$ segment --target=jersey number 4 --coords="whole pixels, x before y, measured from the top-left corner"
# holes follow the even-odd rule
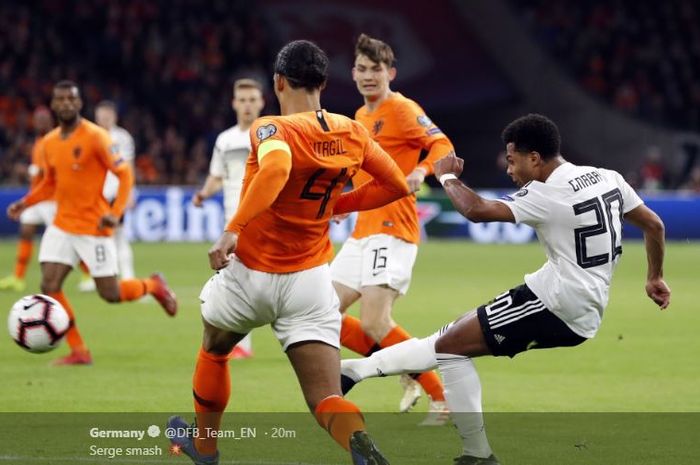
[[[623,202],[621,192],[617,188],[597,197],[573,205],[575,215],[580,215],[591,211],[595,212],[596,223],[592,225],[574,229],[577,262],[580,267],[587,268],[603,265],[615,260],[617,256],[622,254],[622,247],[620,242],[618,246],[618,234],[621,242],[621,233],[623,209]],[[587,238],[596,241],[596,246],[602,238],[596,236],[605,235],[609,233],[610,252],[591,256],[587,252]],[[620,227],[617,231],[613,220],[612,206],[616,201],[618,205]]]
[[[347,168],[343,168],[338,171],[334,170],[328,170],[324,168],[320,168],[313,173],[307,181],[300,195],[300,198],[310,200],[316,201],[320,200],[321,202],[316,218],[321,219],[325,214],[327,205],[334,189],[339,184],[344,185],[347,180]],[[324,191],[322,186],[328,183]]]

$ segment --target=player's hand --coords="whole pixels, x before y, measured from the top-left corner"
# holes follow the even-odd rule
[[[333,215],[331,217],[331,221],[337,224],[341,223],[343,221],[349,216],[350,216],[350,213],[343,213],[345,214],[341,214]]]
[[[458,177],[460,176],[463,170],[464,160],[456,156],[454,152],[450,152],[450,153],[441,159],[434,163],[435,178],[439,179],[442,175],[450,173]]]
[[[229,263],[236,248],[238,239],[238,234],[233,232],[225,231],[211,248],[208,253],[210,265],[211,268],[215,270],[219,270],[226,267]]]
[[[670,303],[671,290],[662,278],[648,279],[645,287],[647,295],[663,310],[667,308]]]
[[[18,221],[21,214],[26,208],[25,204],[22,200],[18,200],[18,201],[11,203],[7,208],[6,212],[8,217],[14,221]]]
[[[99,222],[98,229],[113,228],[119,225],[119,218],[112,214],[106,214],[101,217]]]
[[[426,174],[426,170],[417,166],[407,177],[406,180],[411,192],[416,192],[420,189],[423,182]]]
[[[192,204],[196,207],[202,207],[203,203],[203,202],[206,198],[202,195],[201,191],[197,191],[192,197]]]

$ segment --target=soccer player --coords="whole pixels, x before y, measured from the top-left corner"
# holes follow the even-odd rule
[[[56,204],[52,198],[25,210],[19,218],[20,226],[20,239],[18,243],[14,273],[0,280],[0,290],[11,290],[20,292],[24,290],[26,286],[25,279],[26,269],[32,254],[33,246],[33,239],[39,226],[47,226],[51,224],[56,211]],[[38,184],[42,178],[44,173],[43,153],[42,148],[43,138],[53,127],[53,119],[48,108],[40,106],[33,112],[33,127],[37,136],[31,150],[31,164],[28,170],[30,178],[30,190]]]
[[[219,134],[216,140],[210,165],[210,172],[203,187],[193,196],[192,201],[195,206],[201,207],[203,202],[224,187],[224,209],[227,220],[232,218],[238,207],[242,187],[246,161],[251,149],[249,130],[254,120],[258,118],[264,106],[264,101],[262,91],[262,86],[257,80],[244,78],[236,80],[233,87],[233,95],[232,106],[237,116],[237,124]],[[251,336],[250,334],[234,347],[232,357],[237,359],[248,358],[253,355]]]
[[[108,100],[103,100],[96,105],[95,112],[95,122],[109,132],[113,144],[121,157],[133,168],[135,153],[135,146],[133,138],[127,130],[117,125],[118,117],[116,104]],[[133,252],[128,238],[123,227],[123,215],[119,220],[119,224],[115,227],[113,236],[115,241],[117,256],[119,277],[126,279],[131,279],[135,276],[133,260]],[[108,202],[113,202],[118,191],[119,179],[113,174],[108,171],[103,190],[103,195]],[[90,292],[95,290],[95,284],[90,275],[88,270],[85,270],[84,275],[79,284],[79,289],[83,292]],[[130,193],[130,198],[126,208],[133,202],[133,193]]]
[[[393,320],[392,311],[395,300],[408,291],[413,266],[415,261],[420,234],[415,194],[377,209],[360,213],[354,230],[333,261],[331,268],[334,285],[339,296],[343,314],[355,301],[360,300],[360,319],[344,314],[340,343],[365,357],[377,350],[410,339],[411,335]],[[356,113],[355,119],[368,129],[373,138],[395,161],[407,177],[407,181],[413,192],[418,191],[425,177],[433,172],[433,162],[454,150],[447,137],[427,116],[417,103],[390,89],[390,83],[396,76],[394,53],[388,44],[363,34],[357,40],[352,76],[365,103]],[[400,403],[400,410],[406,412],[418,401],[421,385],[431,399],[428,415],[422,425],[441,425],[448,420],[443,393],[443,386],[435,372],[402,377],[401,383],[405,391]],[[367,173],[361,171],[352,181],[357,186],[372,179]],[[428,154],[419,162],[422,151]]]
[[[8,216],[16,220],[26,208],[55,196],[57,212],[53,222],[43,235],[39,255],[42,273],[41,292],[59,300],[71,317],[71,328],[66,336],[71,349],[71,354],[55,362],[59,365],[83,365],[92,363],[92,358],[77,328],[73,311],[62,290],[64,280],[79,260],[85,261],[95,281],[98,293],[105,300],[112,303],[136,300],[149,293],[159,302],[169,316],[174,316],[178,306],[174,294],[161,275],[155,274],[146,279],[118,279],[115,247],[112,232],[122,214],[128,200],[133,184],[132,170],[116,151],[107,132],[95,124],[81,117],[82,102],[77,85],[70,81],[60,81],[54,86],[51,107],[60,125],[45,136],[43,146],[46,170],[42,181],[24,197],[8,207]],[[105,178],[109,170],[119,178],[119,190],[111,207],[102,194]]]
[[[193,381],[193,391],[199,437],[187,432],[187,425],[181,417],[171,417],[167,426],[182,433],[171,439],[174,446],[189,455],[197,465],[218,464],[217,438],[205,431],[218,431],[230,395],[229,352],[253,328],[270,324],[294,368],[307,404],[319,423],[341,446],[350,451],[354,464],[388,464],[364,431],[364,420],[358,408],[342,397],[340,387],[340,324],[339,301],[332,285],[328,264],[333,252],[328,232],[331,215],[378,207],[408,194],[409,188],[400,170],[360,124],[348,118],[321,109],[320,95],[328,77],[328,57],[312,42],[300,40],[287,43],[278,54],[274,66],[274,89],[283,115],[258,118],[250,129],[252,150],[248,160],[241,204],[220,238],[209,251],[210,266],[218,271],[205,285],[200,295],[204,327],[203,345],[199,353]],[[376,179],[351,192],[340,195],[344,186],[362,168]]]
[[[502,135],[507,152],[507,173],[521,189],[513,195],[499,200],[485,200],[458,180],[464,161],[452,154],[435,163],[435,172],[456,209],[470,221],[523,223],[534,227],[545,250],[548,261],[537,271],[525,276],[525,283],[508,290],[425,339],[413,339],[375,353],[370,358],[343,361],[344,392],[358,381],[367,377],[430,370],[437,365],[443,377],[447,402],[463,442],[463,455],[454,460],[456,465],[498,465],[485,435],[482,413],[480,381],[471,358],[486,355],[513,357],[526,350],[573,346],[579,345],[596,334],[607,303],[612,276],[622,251],[622,224],[624,219],[643,230],[648,264],[645,293],[663,310],[669,305],[671,292],[663,278],[664,224],[656,214],[648,208],[620,174],[614,171],[569,163],[560,155],[560,135],[556,125],[543,115],[531,114],[515,120],[506,127]]]

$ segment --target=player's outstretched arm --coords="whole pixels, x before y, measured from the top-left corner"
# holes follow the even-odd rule
[[[52,168],[47,168],[40,182],[21,199],[9,206],[7,212],[9,217],[14,220],[19,220],[19,216],[24,209],[40,202],[51,199],[54,195],[56,187],[55,174]]]
[[[197,207],[201,207],[203,201],[209,198],[217,192],[221,190],[223,185],[223,178],[209,174],[206,179],[203,187],[193,195],[192,200],[193,205]]]
[[[435,176],[439,179],[452,203],[457,211],[472,222],[491,222],[495,221],[508,222],[515,222],[514,216],[510,208],[502,202],[484,199],[467,186],[457,179],[463,170],[463,160],[452,153],[435,162]]]
[[[370,140],[370,146],[364,158],[362,169],[372,176],[373,180],[347,193],[341,195],[333,210],[333,215],[340,215],[351,212],[369,210],[380,207],[406,196],[411,193],[404,174],[392,159],[374,142]]]
[[[671,291],[663,278],[663,265],[665,250],[665,229],[664,224],[657,214],[646,206],[642,204],[624,215],[624,219],[628,221],[639,228],[643,231],[648,264],[646,288],[647,295],[662,309],[667,308],[670,303]]]

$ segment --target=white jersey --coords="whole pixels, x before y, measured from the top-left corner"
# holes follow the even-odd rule
[[[120,156],[133,167],[133,163],[135,155],[135,146],[134,141],[130,133],[123,128],[118,126],[114,126],[109,131],[110,136],[113,144],[117,145],[117,150]],[[119,183],[118,178],[112,173],[108,171],[103,189],[103,196],[110,202],[114,200],[117,194]]]
[[[512,196],[499,199],[512,210],[516,223],[526,223],[535,229],[540,243],[544,246],[548,260],[541,269],[525,276],[525,282],[535,295],[576,333],[585,338],[593,337],[598,330],[604,309],[608,301],[610,284],[614,269],[622,252],[622,215],[644,203],[619,173],[609,170],[565,163],[555,169],[545,182],[532,181]]]
[[[223,178],[224,204],[227,219],[231,218],[238,208],[247,158],[251,149],[250,136],[248,131],[243,131],[236,125],[219,134],[216,140],[210,165],[210,175]]]

